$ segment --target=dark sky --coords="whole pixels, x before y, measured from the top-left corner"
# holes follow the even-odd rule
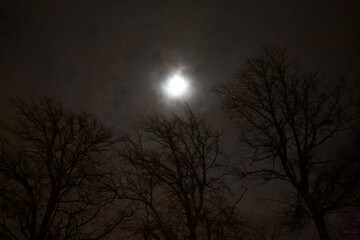
[[[358,80],[360,75],[360,1],[209,1],[119,1],[73,1],[1,1],[0,34],[0,99],[2,103],[10,97],[36,97],[45,95],[59,98],[74,107],[92,112],[111,125],[123,130],[136,123],[140,115],[155,111],[165,112],[178,111],[181,107],[182,102],[166,99],[163,94],[160,86],[170,73],[180,68],[191,78],[193,89],[191,97],[186,99],[195,111],[210,116],[214,124],[221,124],[223,116],[219,110],[219,100],[211,91],[217,84],[231,79],[236,69],[246,57],[258,52],[263,44],[270,42],[288,47],[290,53],[299,57],[300,61],[307,67],[324,71],[331,81],[344,74],[353,80]]]

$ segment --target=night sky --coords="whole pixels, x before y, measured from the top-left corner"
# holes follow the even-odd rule
[[[209,117],[209,121],[220,128],[229,128],[221,111],[219,98],[212,91],[218,84],[232,79],[236,70],[246,58],[252,56],[261,50],[261,46],[269,42],[282,46],[287,46],[290,54],[296,56],[306,68],[319,69],[327,74],[328,81],[333,81],[344,75],[353,81],[358,81],[360,76],[360,1],[164,1],[103,1],[0,1],[0,99],[2,108],[6,100],[12,97],[33,98],[44,96],[54,97],[77,109],[85,110],[94,114],[116,129],[125,130],[137,123],[141,116],[155,111],[165,113],[181,111],[183,105],[186,101],[196,113]],[[164,95],[161,86],[172,73],[180,70],[190,79],[191,91],[188,97],[181,100],[171,99]]]

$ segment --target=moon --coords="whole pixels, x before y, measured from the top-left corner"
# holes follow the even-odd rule
[[[184,96],[185,96],[188,91],[189,85],[185,78],[185,77],[180,74],[175,74],[168,79],[165,85],[165,90],[169,96],[173,97],[174,98],[178,98]]]

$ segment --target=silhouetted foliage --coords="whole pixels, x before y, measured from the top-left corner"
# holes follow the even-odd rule
[[[360,116],[352,101],[351,94],[347,89],[343,81],[333,84],[325,79],[324,75],[318,72],[308,72],[302,69],[296,61],[288,58],[285,49],[268,45],[263,48],[263,53],[257,57],[247,60],[238,73],[235,80],[219,87],[216,91],[222,98],[223,108],[230,119],[234,121],[241,130],[243,141],[252,148],[252,163],[243,174],[255,173],[267,181],[275,179],[289,182],[294,190],[294,195],[286,200],[290,206],[288,213],[292,223],[298,222],[300,228],[308,219],[312,219],[316,227],[320,239],[329,240],[326,216],[331,213],[350,207],[358,207],[360,198],[359,183],[359,176],[349,175],[348,166],[343,164],[343,159],[325,159],[316,154],[321,146],[338,132],[350,129],[357,124]]]

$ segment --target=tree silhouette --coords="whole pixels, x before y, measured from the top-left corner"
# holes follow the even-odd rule
[[[123,162],[122,185],[118,192],[119,196],[141,203],[144,207],[143,226],[139,231],[145,239],[236,239],[233,234],[238,234],[238,222],[234,225],[235,213],[235,206],[227,205],[223,195],[227,191],[224,181],[224,177],[228,172],[220,146],[220,133],[213,131],[207,123],[195,117],[191,110],[187,107],[184,117],[176,115],[169,117],[159,114],[155,114],[145,119],[135,139],[127,135],[123,140],[123,148],[119,153]]]
[[[325,81],[324,75],[317,72],[308,72],[302,69],[296,61],[288,58],[285,49],[268,45],[263,48],[263,53],[252,59],[248,59],[236,76],[236,80],[222,85],[216,91],[222,98],[223,107],[229,118],[235,122],[242,132],[243,140],[252,148],[252,165],[254,169],[243,174],[256,173],[266,181],[276,179],[289,182],[295,191],[293,197],[287,200],[291,208],[288,213],[298,217],[293,220],[306,220],[310,218],[315,225],[320,239],[329,240],[329,232],[325,217],[330,213],[351,206],[359,206],[359,177],[349,178],[348,171],[344,170],[342,161],[321,158],[317,151],[327,140],[338,132],[351,129],[359,121],[359,114],[352,102],[351,92],[347,91],[343,80],[335,84]]]
[[[109,152],[115,142],[111,132],[100,122],[86,113],[74,113],[61,103],[44,97],[39,101],[25,102],[21,100],[14,100],[11,105],[15,113],[15,117],[12,121],[2,125],[0,152],[0,206],[2,216],[0,220],[0,235],[2,239],[27,239],[31,240],[52,239],[98,239],[107,235],[127,216],[131,214],[130,209],[122,211],[118,210],[118,214],[106,215],[109,207],[114,203],[114,194],[105,187],[110,177],[109,160],[111,156]]]

